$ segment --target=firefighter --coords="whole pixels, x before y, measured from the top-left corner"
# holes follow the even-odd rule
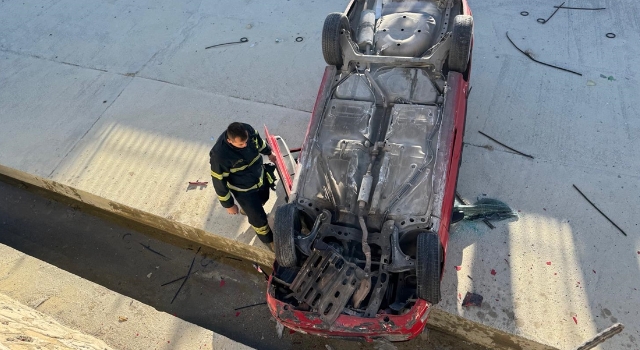
[[[276,156],[272,154],[271,149],[254,128],[248,124],[233,121],[218,138],[210,153],[210,160],[212,180],[215,191],[221,204],[230,215],[242,214],[246,215],[258,238],[273,251],[273,235],[267,221],[267,215],[263,207],[269,197],[269,189],[274,187],[275,178],[274,174],[275,166],[271,165],[266,171],[263,165],[262,155],[267,155],[270,161],[275,163]],[[235,202],[241,206],[240,210]]]

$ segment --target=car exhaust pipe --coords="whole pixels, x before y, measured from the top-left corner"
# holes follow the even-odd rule
[[[365,271],[365,275],[360,284],[358,288],[353,295],[353,304],[356,309],[360,307],[361,302],[365,299],[369,292],[371,288],[371,251],[369,246],[367,242],[368,238],[368,231],[365,223],[364,218],[361,214],[359,217],[359,221],[362,231],[362,249],[366,257],[366,261],[364,271]]]

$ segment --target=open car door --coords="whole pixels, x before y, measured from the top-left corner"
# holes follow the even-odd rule
[[[276,157],[276,164],[277,170],[285,191],[285,201],[288,201],[292,190],[293,180],[295,173],[296,165],[296,161],[291,152],[299,152],[301,149],[290,149],[282,137],[270,134],[265,124],[264,128],[266,141],[272,150],[272,152]]]

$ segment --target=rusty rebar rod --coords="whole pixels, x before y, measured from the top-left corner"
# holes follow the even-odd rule
[[[534,157],[530,155],[523,153],[508,146],[500,142],[486,134],[481,131],[478,131],[479,133],[493,141],[506,148],[518,154],[529,158],[534,159]]]
[[[171,301],[171,305],[177,296],[188,279],[188,278],[190,275],[196,258],[198,254],[201,249],[201,247],[199,247],[193,258],[187,274],[184,279],[180,287],[179,288]]]
[[[580,189],[579,189],[574,183],[573,186],[587,202],[588,202],[602,215],[612,224],[624,235],[627,236],[627,234],[616,224],[605,214],[590,200],[586,197]]]

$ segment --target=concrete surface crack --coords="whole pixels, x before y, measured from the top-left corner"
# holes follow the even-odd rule
[[[311,111],[302,109],[294,108],[279,104],[252,100],[251,99],[235,96],[230,96],[218,94],[207,90],[199,89],[182,85],[164,80],[138,75],[134,76],[137,78],[169,84],[174,86],[207,93],[215,96],[246,101],[259,104],[278,107],[283,108],[290,110],[302,112],[307,113],[311,113]]]
[[[52,178],[52,176],[57,170],[62,163],[67,157],[70,153],[74,151],[77,146],[84,138],[94,127],[101,118],[118,99],[131,83],[133,81],[133,77],[132,77],[113,100],[107,106],[91,125],[84,133],[81,137],[77,139],[73,145],[60,160],[53,169],[48,175],[47,178]]]
[[[182,47],[184,43],[190,36],[191,31],[200,23],[201,16],[200,18],[199,10],[202,4],[202,0],[199,5],[197,10],[187,19],[186,23],[171,40],[167,41],[166,45],[158,50],[145,64],[135,73],[136,75],[142,72],[149,64],[149,63],[153,62],[158,55],[168,50],[176,40],[176,39],[181,37],[180,43],[176,44],[176,50]]]
[[[32,306],[35,310],[36,309],[51,298],[50,296],[46,296],[46,297],[41,298],[35,301]]]
[[[34,54],[30,54],[17,51],[4,49],[0,49],[0,52],[11,53],[23,57],[28,57],[42,60],[60,64],[67,65],[80,68],[108,73],[109,71],[102,69],[92,67],[84,66],[72,63],[57,60],[49,58]]]

